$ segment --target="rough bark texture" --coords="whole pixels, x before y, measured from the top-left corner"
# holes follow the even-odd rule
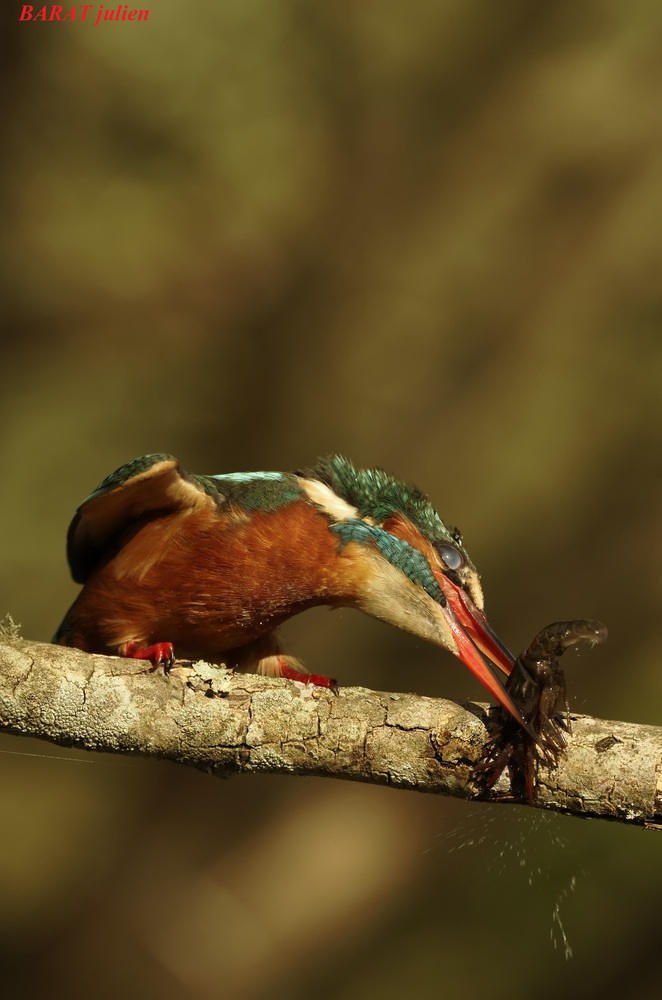
[[[486,707],[406,694],[380,693],[361,688],[342,688],[338,694],[303,684],[232,672],[202,663],[177,665],[167,677],[162,670],[148,671],[139,663],[8,637],[0,641],[0,729],[90,750],[153,756],[187,764],[223,777],[242,772],[266,772],[335,777],[384,784],[399,788],[495,801],[514,801],[507,772],[490,792],[481,791],[471,776],[488,737]],[[535,805],[585,817],[601,817],[656,828],[662,823],[662,728],[572,716],[573,732],[568,751],[555,770],[539,769]]]

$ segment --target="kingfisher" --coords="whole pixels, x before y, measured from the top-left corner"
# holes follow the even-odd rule
[[[83,587],[52,641],[93,653],[115,655],[171,665],[174,658],[201,659],[239,669],[335,688],[335,680],[307,672],[301,662],[283,651],[276,629],[286,620],[312,606],[353,607],[446,649],[458,657],[525,730],[531,729],[501,680],[510,674],[516,659],[497,637],[484,614],[481,581],[457,530],[446,526],[424,493],[377,468],[359,469],[349,459],[335,454],[295,473],[255,472],[191,475],[170,454],[152,454],[135,459],[109,475],[77,509],[67,534],[67,554],[72,576]]]

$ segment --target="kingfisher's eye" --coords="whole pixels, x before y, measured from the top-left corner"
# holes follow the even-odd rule
[[[438,548],[439,553],[445,565],[451,570],[458,570],[464,561],[462,554],[453,546],[445,544],[440,544]]]

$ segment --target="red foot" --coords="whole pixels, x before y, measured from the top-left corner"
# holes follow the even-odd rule
[[[287,663],[282,663],[280,670],[280,675],[285,678],[325,688],[337,693],[338,685],[335,678],[331,678],[321,675],[303,673],[291,667]]]
[[[146,660],[150,660],[154,667],[163,664],[166,674],[174,663],[174,651],[173,644],[169,642],[161,642],[148,646],[140,646],[139,642],[129,641],[122,644],[119,648],[119,655],[123,657]]]

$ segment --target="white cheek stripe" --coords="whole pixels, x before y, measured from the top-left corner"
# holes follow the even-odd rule
[[[338,521],[360,519],[359,511],[340,497],[328,486],[317,480],[298,478],[298,482],[304,492],[311,501],[318,506],[327,514]]]

